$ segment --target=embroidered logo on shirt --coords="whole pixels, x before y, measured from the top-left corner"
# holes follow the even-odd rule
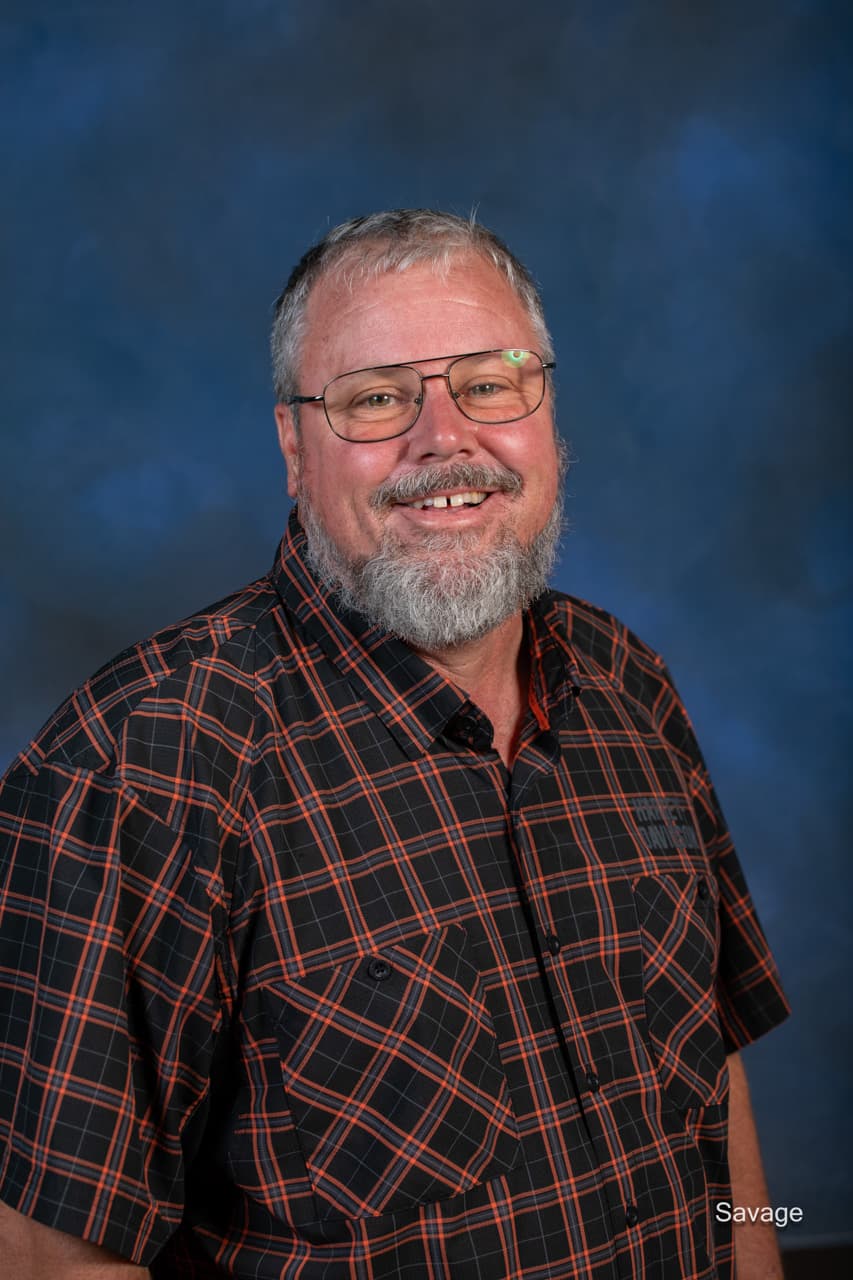
[[[639,798],[629,798],[628,802],[633,812],[635,820],[648,847],[655,849],[670,849],[674,847],[679,849],[700,851],[701,847],[688,804],[675,801],[666,801],[651,797]]]

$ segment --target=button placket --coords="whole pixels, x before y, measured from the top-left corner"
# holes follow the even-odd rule
[[[518,756],[511,777],[508,811],[510,842],[522,880],[522,887],[537,925],[537,942],[544,961],[544,976],[553,997],[563,1057],[574,1081],[579,1105],[595,1149],[599,1152],[602,1162],[606,1160],[609,1148],[607,1129],[611,1121],[601,1117],[611,1114],[611,1104],[602,1088],[598,1074],[585,1058],[581,1037],[586,1018],[595,1016],[594,995],[585,983],[574,989],[570,972],[572,951],[577,930],[570,897],[543,888],[543,869],[538,860],[539,856],[519,818],[525,802],[532,803],[531,790],[543,790],[544,784],[528,750],[526,761]],[[607,1185],[603,1188],[616,1232],[635,1225],[641,1220],[637,1205],[623,1197],[632,1195],[632,1187],[621,1185]],[[550,960],[568,948],[565,966]],[[562,938],[554,929],[554,920],[566,931]],[[523,763],[527,766],[523,773],[518,766]],[[629,1155],[630,1167],[633,1163],[633,1151]]]

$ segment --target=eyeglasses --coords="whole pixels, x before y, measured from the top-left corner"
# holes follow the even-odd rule
[[[321,395],[287,397],[287,405],[322,403],[329,426],[338,437],[351,442],[376,442],[400,436],[415,426],[424,404],[424,382],[434,378],[442,378],[453,401],[467,419],[482,424],[507,424],[526,418],[540,407],[545,395],[545,371],[556,368],[556,361],[544,362],[536,352],[522,349],[499,349],[453,357],[435,357],[418,363],[450,359],[445,372],[425,375],[409,363],[372,367],[338,375],[326,384]]]

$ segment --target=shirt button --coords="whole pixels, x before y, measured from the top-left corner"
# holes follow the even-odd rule
[[[557,955],[561,949],[562,944],[558,936],[553,933],[546,935],[545,941],[548,951],[553,955]]]
[[[697,885],[697,895],[700,900],[703,901],[707,900],[710,894],[710,889],[707,880],[704,878],[700,878]]]
[[[585,1076],[586,1083],[588,1088],[591,1092],[596,1093],[600,1090],[600,1081],[597,1074],[594,1070],[590,1069],[586,1071]]]
[[[628,1227],[634,1227],[639,1222],[639,1212],[637,1208],[634,1204],[628,1204],[625,1208],[625,1220]]]
[[[370,978],[376,981],[382,981],[386,980],[391,976],[392,970],[390,965],[383,958],[374,958],[369,961],[367,968],[367,973]]]

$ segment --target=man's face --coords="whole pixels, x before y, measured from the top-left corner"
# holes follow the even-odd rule
[[[288,467],[288,493],[299,501],[303,524],[321,533],[343,563],[362,565],[390,546],[399,559],[435,561],[440,553],[444,574],[454,560],[460,573],[509,542],[526,550],[545,526],[554,509],[560,477],[549,392],[537,412],[518,422],[504,425],[473,423],[458,410],[442,378],[424,383],[424,406],[413,428],[398,438],[359,444],[339,439],[330,429],[320,404],[303,406],[298,437],[288,407],[276,406],[281,446]],[[415,364],[425,375],[444,371],[449,361],[428,359],[494,349],[539,348],[539,343],[523,305],[498,271],[477,256],[458,259],[444,280],[427,263],[360,282],[352,290],[333,278],[322,278],[309,297],[299,379],[301,393],[317,394],[332,377],[360,368],[397,363]],[[514,492],[493,491],[480,505],[418,509],[404,502],[375,502],[379,488],[431,472],[430,494],[447,496],[473,486],[440,482],[459,463],[487,468],[494,476],[512,477]]]

